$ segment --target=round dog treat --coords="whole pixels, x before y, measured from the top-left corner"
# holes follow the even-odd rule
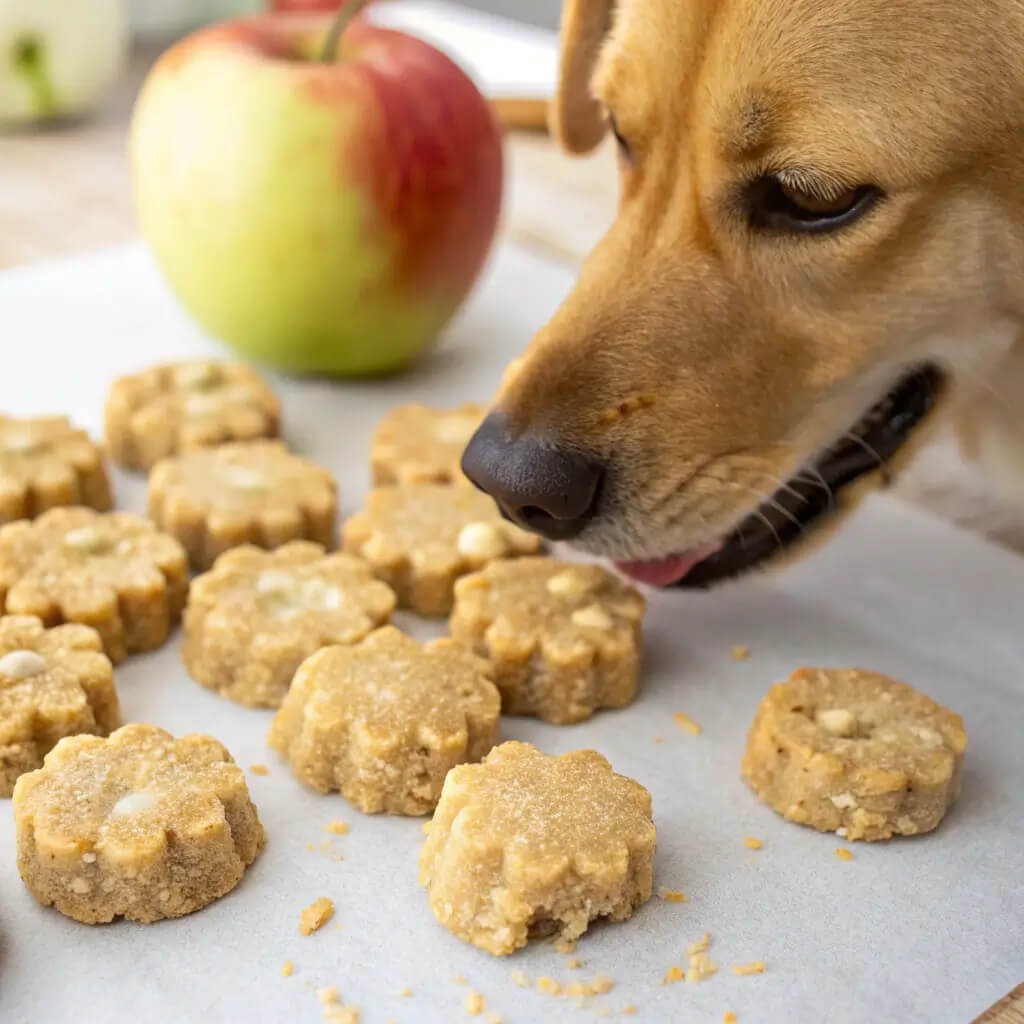
[[[107,444],[115,461],[128,468],[147,470],[162,458],[232,441],[276,436],[280,428],[280,403],[264,379],[246,365],[205,360],[155,366],[140,373],[115,380],[108,398],[105,415]]]
[[[297,776],[320,793],[336,789],[362,811],[415,815],[427,813],[436,805],[446,773],[455,765],[482,757],[495,744],[501,702],[485,662],[448,639],[436,639],[423,646],[393,627],[383,627],[357,645],[322,649],[303,663],[270,729],[269,744],[288,757]]]
[[[451,626],[452,636],[492,662],[505,714],[531,714],[559,725],[589,718],[597,708],[626,706],[635,696],[639,672],[641,623],[646,604],[640,593],[600,567],[562,562],[542,557],[492,561],[485,569],[457,580]]]
[[[460,468],[461,453],[484,417],[484,408],[472,403],[466,403],[453,410],[436,409],[417,404],[404,405],[393,410],[379,424],[371,443],[371,466],[374,485],[434,483],[468,483]]]
[[[264,833],[248,793],[244,774],[221,744],[208,736],[190,735],[177,739],[156,726],[138,724],[121,727],[106,739],[82,735],[61,740],[46,757],[42,768],[19,778],[14,794],[19,873],[37,901],[83,923],[106,923],[119,916],[146,923],[199,910],[233,889],[264,844]]]
[[[107,511],[111,506],[111,488],[101,452],[85,431],[73,428],[66,417],[15,419],[0,415],[0,525],[24,518],[32,518],[53,507],[79,505],[87,506],[99,511]]]
[[[905,684],[866,670],[804,669],[795,672],[787,682],[774,685],[761,702],[749,734],[741,773],[760,798],[786,819],[824,831],[835,831],[847,839],[880,840],[896,835],[911,835],[935,829],[958,794],[960,763],[967,741],[961,718]]]
[[[47,630],[37,617],[4,616],[0,618],[0,797],[10,797],[17,777],[42,765],[45,754],[63,737],[85,733],[105,736],[120,724],[119,704],[110,661],[103,653],[100,636],[94,629],[77,625],[63,625]]]
[[[101,636],[105,653],[114,663],[123,660],[127,654],[157,648],[165,642],[184,605],[188,584],[186,555],[180,544],[143,519],[122,513],[99,514],[84,508],[59,508],[48,511],[34,521],[19,521],[0,528],[0,610],[9,614],[38,616],[47,626],[69,621],[94,627]]]
[[[328,471],[294,455],[279,441],[262,440],[229,444],[160,461],[149,477],[148,506],[151,519],[182,542],[195,569],[208,569],[222,552],[247,543],[270,549],[297,539],[313,540],[328,547],[332,546],[337,504],[337,485]]]
[[[347,521],[344,530],[344,549],[367,559],[379,577],[395,589],[400,607],[409,608],[425,616],[445,616],[452,609],[454,581],[460,576],[480,568],[494,559],[537,553],[543,546],[540,538],[504,521],[492,499],[468,487],[423,484],[385,487],[370,491],[364,510]]]
[[[509,741],[491,751],[480,765],[462,765],[449,772],[419,860],[421,883],[428,888],[430,906],[437,919],[458,936],[495,955],[505,955],[525,945],[529,937],[555,934],[562,943],[574,941],[599,917],[622,922],[651,897],[655,834],[649,792],[636,781],[614,773],[606,759],[590,749],[549,757],[530,744]]]
[[[248,545],[221,555],[212,571],[193,580],[184,617],[184,661],[193,678],[221,694],[248,706],[279,707],[301,662],[323,646],[355,643],[388,619],[395,606],[394,594],[362,561],[346,554],[325,555],[321,545],[296,540],[270,553]]]

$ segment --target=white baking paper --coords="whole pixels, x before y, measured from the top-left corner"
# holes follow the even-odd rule
[[[179,662],[180,635],[160,652],[131,659],[116,671],[125,715],[181,732],[206,731],[224,741],[242,766],[265,762],[271,775],[249,779],[267,834],[267,847],[234,893],[191,917],[149,925],[82,926],[37,906],[18,879],[9,801],[0,801],[0,1019],[6,1024],[38,1022],[318,1022],[324,1017],[314,989],[335,985],[368,1024],[445,1024],[466,1019],[462,1001],[471,987],[509,1024],[581,1019],[635,1005],[638,1022],[718,1022],[727,1010],[747,1022],[966,1022],[1024,979],[1024,561],[890,500],[877,499],[820,554],[775,578],[752,580],[708,594],[652,594],[643,692],[633,707],[561,729],[521,718],[503,722],[504,737],[531,740],[552,753],[592,746],[652,790],[659,840],[655,885],[687,892],[683,905],[653,899],[626,924],[598,926],[578,944],[586,968],[571,972],[550,944],[538,944],[508,959],[495,959],[454,938],[433,920],[416,876],[420,821],[362,816],[338,796],[318,796],[301,786],[263,741],[271,714],[242,708],[192,683]],[[852,862],[834,857],[839,840],[784,822],[755,799],[737,777],[745,731],[767,686],[801,664],[862,665],[902,677],[963,714],[970,736],[961,799],[937,833],[912,840],[854,847]],[[16,413],[64,411],[98,431],[106,388],[112,376],[163,359],[219,351],[180,313],[142,249],[130,247],[61,264],[0,274],[0,410]],[[408,375],[381,382],[276,381],[285,403],[287,438],[295,448],[339,474],[345,514],[358,508],[367,483],[367,443],[375,421],[395,404],[412,399],[444,404],[489,396],[504,366],[548,315],[570,284],[568,272],[506,245],[444,343]],[[566,1000],[512,985],[512,970],[565,982],[607,973],[616,987],[576,1012]],[[706,930],[720,972],[702,984],[660,984],[664,974]],[[320,895],[336,901],[336,918],[317,934],[299,937],[299,912]],[[118,475],[119,505],[142,511],[143,482]],[[674,726],[672,712],[685,711],[705,727],[697,738]],[[761,976],[733,977],[730,966],[760,958],[768,967]],[[336,817],[352,826],[343,838],[322,831]],[[750,646],[749,660],[731,660],[733,645]],[[757,853],[744,847],[747,834],[764,840]],[[433,632],[403,615],[400,621],[422,634]],[[296,965],[292,978],[279,973],[288,958]]]

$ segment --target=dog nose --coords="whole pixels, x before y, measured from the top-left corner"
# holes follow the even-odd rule
[[[512,437],[506,417],[499,412],[492,412],[485,419],[471,439],[462,457],[462,470],[473,483],[496,500],[503,514],[515,523],[553,540],[565,540],[578,535],[594,510],[603,471],[597,463],[529,436]]]

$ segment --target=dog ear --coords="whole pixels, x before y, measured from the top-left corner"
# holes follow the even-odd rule
[[[591,94],[591,79],[601,47],[611,27],[615,0],[565,0],[562,18],[560,65],[557,93],[550,109],[551,132],[569,153],[582,154],[594,149],[606,133],[606,119],[601,105]]]

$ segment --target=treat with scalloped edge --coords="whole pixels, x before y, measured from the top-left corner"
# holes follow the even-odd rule
[[[408,404],[393,409],[378,425],[371,443],[371,471],[374,485],[434,483],[463,484],[469,483],[459,468],[463,450],[482,420],[485,410],[475,403],[465,403],[454,409],[438,409],[419,404]]]
[[[148,507],[150,517],[185,546],[194,569],[209,569],[221,554],[246,543],[272,550],[292,540],[305,539],[333,547],[338,488],[330,472],[289,452],[281,441],[262,440],[227,444],[160,461],[149,475]]]
[[[503,520],[491,498],[471,488],[432,484],[410,484],[377,488],[369,493],[363,510],[346,521],[343,538],[344,549],[365,558],[397,594],[399,605],[426,616],[441,617],[451,612],[455,579],[496,559],[537,553],[543,546],[542,539]]]
[[[133,723],[106,737],[79,736],[62,739],[46,757],[42,768],[20,777],[13,793],[20,877],[38,901],[82,923],[105,923],[118,916],[146,923],[195,912],[232,890],[264,844],[264,834],[242,772],[219,741],[196,733],[177,739],[156,726]]]
[[[280,428],[280,402],[264,379],[247,365],[211,360],[198,360],[158,365],[114,381],[108,398],[105,413],[107,443],[114,461],[130,469],[147,470],[163,458],[232,441],[277,436]]]
[[[590,717],[598,708],[624,707],[635,697],[640,667],[641,622],[646,605],[641,593],[598,565],[568,563],[540,556],[491,562],[479,572],[460,578],[455,585],[455,603],[451,619],[451,635],[491,661],[502,697],[503,713],[533,715],[557,724],[578,722]]]
[[[392,590],[374,576],[367,563],[344,553],[326,554],[319,544],[296,540],[270,552],[247,545],[222,554],[211,571],[193,580],[184,617],[184,661],[194,680],[248,707],[279,707],[301,662],[323,646],[356,643],[388,619],[396,604]]]
[[[391,626],[382,628],[357,645],[323,648],[302,664],[270,730],[269,744],[288,757],[297,776],[320,793],[338,789],[354,805],[366,813],[425,814],[435,806],[447,772],[455,765],[481,758],[496,742],[500,705],[499,693],[491,681],[487,663],[445,637],[423,645]]]
[[[651,896],[655,833],[649,791],[633,780],[615,773],[605,758],[593,750],[581,750],[549,757],[530,744],[509,741],[493,749],[481,764],[462,765],[449,772],[419,860],[421,882],[428,890],[430,908],[441,923],[459,937],[497,956],[512,953],[533,937],[553,935],[566,944],[578,938],[596,918],[624,921]]]
[[[787,682],[776,684],[762,700],[751,727],[742,764],[743,777],[765,803],[789,820],[853,840],[878,840],[926,832],[936,828],[959,793],[960,767],[967,740],[961,717],[901,682],[868,670],[804,668],[793,673]]]
[[[188,587],[187,560],[182,546],[173,538],[158,531],[150,521],[122,513],[100,514],[83,507],[51,509],[33,521],[23,520],[0,527],[0,610],[8,614],[38,616],[48,627],[66,622],[92,626],[100,634],[106,655],[116,664],[130,653],[154,649],[165,643],[181,612]]]
[[[82,505],[101,511],[109,510],[112,503],[110,483],[102,452],[85,431],[74,428],[66,417],[51,417],[18,419],[0,415],[0,525],[25,518],[33,518],[53,507]]]
[[[0,616],[0,797],[10,797],[18,776],[41,766],[45,755],[62,737],[86,733],[104,736],[120,725],[119,703],[110,661],[102,652],[102,642],[97,631],[82,625],[61,625],[47,630],[38,618],[29,616]]]

